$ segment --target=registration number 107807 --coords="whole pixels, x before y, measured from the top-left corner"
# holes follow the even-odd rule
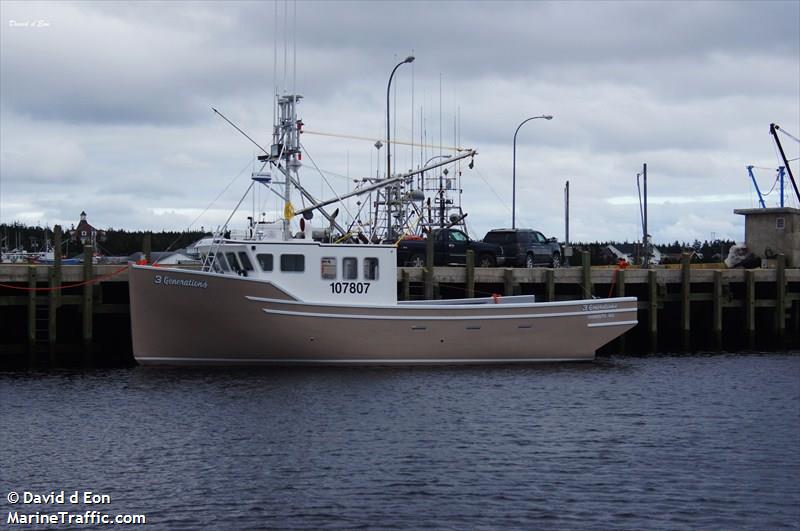
[[[370,286],[370,282],[332,282],[330,285],[332,293],[339,294],[367,294]]]

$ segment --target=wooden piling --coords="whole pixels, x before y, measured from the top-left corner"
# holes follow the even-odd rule
[[[755,342],[755,332],[756,328],[755,319],[755,270],[746,270],[745,275],[745,299],[744,304],[745,312],[744,317],[747,336],[748,347],[753,349]]]
[[[62,229],[60,225],[54,225],[54,245],[53,249],[54,257],[55,286],[60,288],[62,281],[62,255],[61,251],[62,235]],[[61,289],[55,289],[56,308],[61,306]]]
[[[48,266],[49,280],[48,303],[48,342],[51,348],[55,346],[57,338],[57,306],[58,288],[57,283],[56,264]]]
[[[475,261],[475,255],[474,250],[466,250],[466,269],[465,271],[466,275],[465,298],[474,298],[475,294],[475,273],[474,269]]]
[[[658,345],[658,282],[657,271],[653,270],[648,270],[648,329],[650,341],[650,350],[656,353]]]
[[[691,255],[687,253],[683,253],[682,257],[681,274],[681,321],[683,336],[684,349],[688,349],[690,345],[691,321],[690,309],[691,293],[691,272],[690,265]]]
[[[514,287],[513,268],[505,268],[504,273],[504,293],[506,296],[510,296],[514,295]]]
[[[410,282],[409,275],[408,271],[403,270],[401,273],[401,300],[406,300],[404,301],[410,300]]]
[[[424,282],[425,300],[431,300],[434,298],[434,287],[433,283],[434,273],[434,248],[433,233],[429,231],[426,241],[426,265],[424,277]]]
[[[616,272],[616,297],[625,297],[625,269],[617,269]],[[618,348],[619,352],[624,354],[626,351],[626,339],[624,334],[619,337]]]
[[[591,272],[591,263],[589,251],[582,251],[582,282],[583,292],[581,296],[582,299],[591,299],[593,296],[593,290]]]
[[[28,313],[27,317],[28,323],[27,327],[29,347],[32,348],[35,346],[36,338],[36,290],[36,266],[30,265],[28,267],[28,293],[27,306]]]
[[[92,284],[88,282],[93,278],[93,266],[92,262],[93,248],[90,246],[84,246],[83,280],[88,283],[83,285],[83,313],[82,317],[83,325],[83,331],[82,336],[85,345],[91,343],[93,334],[93,307],[92,300],[93,288]]]
[[[48,295],[48,343],[51,349],[55,347],[57,340],[57,310],[60,305],[61,298],[60,289],[62,275],[61,268],[61,229],[60,225],[54,225],[54,242],[53,253],[54,257],[53,264],[48,267],[49,288]]]
[[[555,273],[554,269],[547,269],[545,273],[546,289],[546,299],[549,303],[555,301]]]
[[[716,269],[713,274],[713,328],[714,344],[716,349],[721,349],[722,343],[723,309],[723,296],[722,271]]]
[[[776,323],[776,329],[779,339],[782,339],[785,333],[786,323],[786,303],[785,260],[785,255],[779,254],[776,260],[776,297],[775,301],[776,305],[775,319]]]

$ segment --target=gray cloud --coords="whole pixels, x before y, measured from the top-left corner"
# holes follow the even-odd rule
[[[439,143],[439,75],[442,79],[442,143],[455,144],[453,123],[460,107],[462,144],[479,149],[478,170],[502,198],[510,198],[511,140],[516,125],[527,116],[551,112],[554,121],[528,124],[519,134],[518,154],[520,217],[554,235],[562,232],[561,189],[566,178],[573,182],[573,235],[584,239],[637,238],[637,207],[609,204],[608,199],[635,194],[635,175],[644,161],[651,166],[654,194],[709,197],[720,191],[747,197],[750,186],[743,166],[777,164],[766,128],[773,120],[800,134],[800,42],[797,35],[798,2],[297,2],[297,6],[297,90],[306,96],[300,112],[310,130],[374,137],[384,136],[386,78],[394,63],[413,49],[418,61],[397,71],[396,139],[420,139],[419,105],[423,105],[427,143]],[[1,2],[0,7],[0,213],[3,221],[40,214],[49,219],[72,219],[79,204],[103,225],[158,228],[188,223],[253,156],[255,148],[209,111],[215,106],[263,143],[269,143],[273,83],[283,86],[283,37],[289,37],[288,63],[292,65],[292,33],[275,35],[275,4],[254,2],[44,3]],[[742,204],[723,202],[664,205],[653,210],[656,239],[689,239],[713,231],[733,237],[743,224],[729,212]],[[306,135],[303,140],[319,165],[338,173],[359,176],[373,173],[379,164],[372,143]],[[510,222],[507,210],[476,174],[465,173],[465,206],[477,232]],[[439,150],[396,147],[397,168],[408,168]],[[316,195],[332,195],[309,163],[302,177]],[[9,27],[8,20],[48,20],[47,28]],[[235,186],[219,202],[230,206],[244,188]],[[273,80],[274,41],[278,40],[279,79]],[[199,223],[218,224],[218,212]],[[411,105],[411,72],[414,76],[414,112]]]

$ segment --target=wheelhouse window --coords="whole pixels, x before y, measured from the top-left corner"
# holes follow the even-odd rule
[[[216,255],[216,257],[215,264],[219,266],[223,272],[229,272],[230,268],[225,257],[223,253],[220,253]]]
[[[343,280],[356,280],[358,277],[358,272],[357,259],[354,257],[345,257],[342,262],[343,276]]]
[[[337,275],[337,263],[335,257],[321,257],[321,279],[336,279]]]
[[[378,258],[364,258],[364,280],[378,280],[379,276],[379,262]]]
[[[273,254],[257,254],[256,258],[262,270],[266,272],[270,272],[273,271]]]
[[[242,269],[236,257],[235,253],[229,252],[225,255],[230,266],[233,271],[238,272],[242,270]]]
[[[246,271],[253,271],[254,269],[250,260],[246,252],[240,251],[238,254],[241,264]]]
[[[305,256],[300,254],[283,254],[280,258],[282,272],[303,272],[305,268],[304,262]]]

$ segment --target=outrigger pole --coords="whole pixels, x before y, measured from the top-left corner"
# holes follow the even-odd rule
[[[456,156],[424,167],[420,169],[406,173],[390,179],[385,179],[373,184],[340,196],[334,199],[323,201],[311,206],[295,212],[295,214],[305,214],[317,209],[353,196],[361,195],[389,186],[407,179],[413,176],[435,168],[450,164],[456,161],[475,156],[477,152],[473,150],[468,150],[462,154]]]

